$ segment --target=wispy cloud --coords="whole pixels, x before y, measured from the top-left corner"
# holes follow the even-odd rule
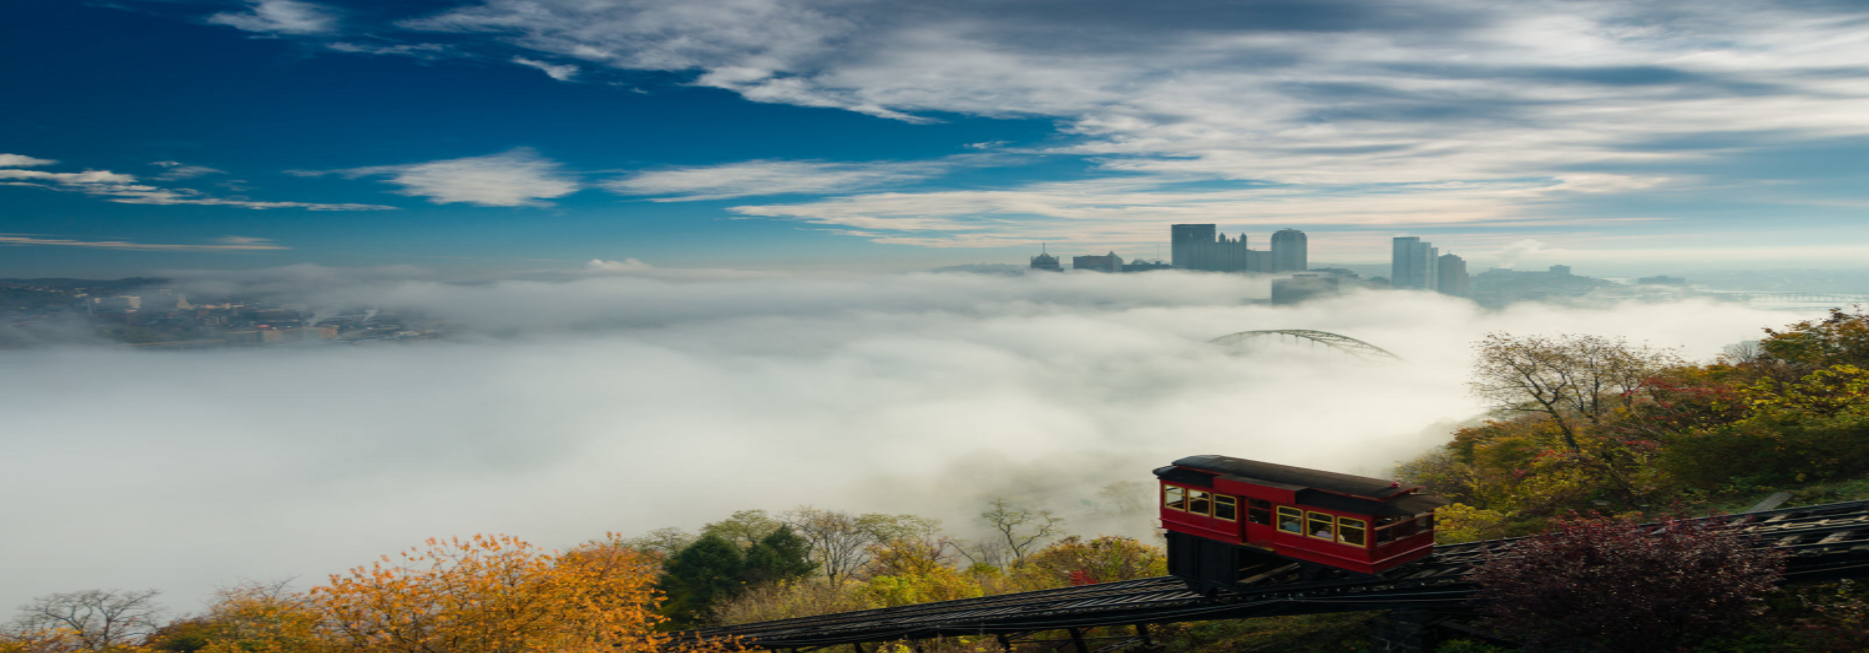
[[[1869,134],[1869,88],[1843,66],[1869,60],[1868,11],[1846,3],[1712,1],[1685,3],[1430,0],[1416,3],[1351,0],[1313,7],[1221,2],[1178,13],[1122,1],[928,4],[904,13],[891,4],[810,0],[652,2],[648,0],[485,0],[402,24],[417,30],[493,35],[534,51],[623,69],[691,72],[696,84],[728,89],[750,100],[842,109],[912,121],[942,114],[1054,117],[1066,137],[1051,152],[1091,156],[1112,170],[1318,186],[1489,181],[1689,166],[1726,153],[1670,144],[1718,134],[1729,150]],[[1627,192],[1629,185],[1572,185],[1574,192]]]
[[[0,246],[53,246],[119,250],[186,252],[246,252],[288,250],[292,248],[275,243],[271,239],[239,236],[227,236],[216,239],[208,244],[170,244],[148,243],[118,240],[85,240],[19,235],[0,234]]]
[[[328,7],[301,0],[250,0],[248,10],[244,12],[227,12],[211,15],[206,20],[210,23],[224,25],[250,32],[269,34],[312,35],[336,31],[338,21],[335,12]]]
[[[510,207],[539,207],[552,205],[545,200],[570,194],[581,189],[580,182],[562,172],[556,162],[541,156],[529,148],[517,148],[501,154],[453,159],[414,164],[363,167],[330,171],[295,171],[294,174],[307,175],[336,174],[350,178],[386,176],[385,182],[403,187],[397,193],[411,196],[424,197],[437,204],[462,203],[483,206]]]
[[[0,168],[33,167],[51,165],[59,163],[55,160],[34,158],[29,156],[14,154],[0,153]]]
[[[620,194],[656,196],[655,201],[694,201],[765,195],[838,193],[921,180],[943,172],[950,165],[943,162],[887,162],[853,163],[756,160],[722,165],[685,167],[646,171],[602,184],[604,188]]]
[[[129,204],[223,206],[251,209],[299,208],[314,211],[393,210],[392,206],[348,203],[325,203],[278,201],[257,201],[242,197],[221,197],[186,188],[171,188],[141,183],[136,176],[104,170],[87,169],[80,172],[58,172],[2,166],[9,165],[44,166],[57,162],[18,155],[0,155],[0,185],[35,188],[78,193],[99,197],[111,202]],[[154,165],[175,164],[171,169],[190,168],[173,162],[158,162]],[[197,167],[205,171],[198,173],[220,172],[211,168]],[[174,179],[165,175],[156,179]]]
[[[452,49],[443,44],[384,44],[341,41],[325,44],[326,49],[338,52],[357,54],[380,55],[407,56],[419,59],[435,59],[449,53]]]
[[[1169,223],[1209,222],[1245,226],[1311,226],[1359,228],[1451,226],[1491,226],[1533,220],[1520,207],[1573,189],[1573,182],[1564,178],[1449,184],[1399,184],[1320,188],[1302,185],[1190,187],[1178,182],[1201,180],[1194,176],[1149,175],[1028,184],[1009,189],[863,193],[796,203],[734,206],[728,211],[745,216],[775,218],[846,228],[842,233],[887,243],[937,247],[987,247],[1058,242],[1065,237],[1076,243],[1114,245],[1159,242]]]
[[[514,57],[511,62],[540,70],[553,79],[563,82],[569,82],[574,80],[580,70],[578,66],[569,64],[555,65],[542,61],[520,57]]]
[[[224,171],[205,166],[184,164],[176,161],[158,161],[151,164],[165,169],[166,170],[155,178],[161,180],[183,180],[213,174],[224,174]]]

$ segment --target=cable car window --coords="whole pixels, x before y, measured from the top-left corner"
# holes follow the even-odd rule
[[[1376,535],[1375,540],[1377,544],[1393,541],[1394,537],[1394,529],[1390,528],[1396,521],[1394,517],[1379,517],[1374,523],[1376,530]]]
[[[1187,505],[1184,488],[1176,486],[1165,486],[1164,491],[1164,507],[1174,510],[1181,511],[1185,511]]]
[[[1312,512],[1307,512],[1307,518],[1306,533],[1313,537],[1335,540],[1335,532],[1333,516],[1327,514]]]
[[[1277,508],[1278,516],[1278,530],[1294,533],[1303,534],[1302,512],[1295,508],[1281,506]]]
[[[1248,498],[1247,518],[1249,523],[1263,525],[1272,525],[1272,505],[1269,501]]]
[[[1339,539],[1343,543],[1361,547],[1366,545],[1366,530],[1365,523],[1361,520],[1342,517],[1338,517],[1337,522],[1339,530]]]
[[[1188,512],[1201,515],[1210,515],[1211,511],[1211,503],[1208,492],[1190,489],[1188,492]]]
[[[1427,514],[1421,515],[1418,521],[1421,530],[1430,530],[1433,528],[1434,516],[1431,512]]]
[[[1235,497],[1215,494],[1214,497],[1213,516],[1218,519],[1229,521],[1237,521],[1237,500]]]

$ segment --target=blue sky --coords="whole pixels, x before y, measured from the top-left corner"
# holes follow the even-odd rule
[[[1856,2],[1223,2],[744,0],[406,0],[115,0],[13,3],[0,28],[0,225],[0,276],[110,276],[180,268],[415,265],[467,274],[559,268],[633,258],[658,266],[775,269],[913,269],[969,262],[1019,262],[1043,241],[1059,252],[1154,256],[1172,222],[1215,222],[1262,245],[1271,231],[1291,226],[1311,232],[1312,261],[1383,263],[1390,236],[1421,235],[1486,267],[1516,254],[1521,265],[1563,262],[1610,275],[1728,267],[1854,267],[1869,256],[1869,9]]]

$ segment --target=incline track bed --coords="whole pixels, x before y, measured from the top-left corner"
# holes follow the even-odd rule
[[[1520,537],[1435,547],[1433,556],[1375,577],[1344,573],[1335,578],[1302,582],[1269,580],[1240,591],[1206,596],[1188,590],[1181,580],[1170,576],[713,628],[682,633],[678,639],[736,637],[746,644],[770,648],[812,647],[945,636],[1021,634],[1035,631],[1385,609],[1458,609],[1475,589],[1463,579],[1474,564],[1491,555],[1507,553]],[[1766,545],[1787,551],[1787,582],[1803,582],[1869,576],[1869,500],[1706,518],[1726,521],[1733,530],[1757,536]]]

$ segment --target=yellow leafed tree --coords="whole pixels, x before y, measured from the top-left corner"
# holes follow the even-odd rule
[[[400,653],[620,653],[670,650],[669,637],[654,628],[664,619],[656,613],[655,564],[644,555],[625,546],[615,535],[562,555],[543,551],[512,536],[477,535],[469,539],[430,540],[427,545],[330,578],[330,585],[312,589],[311,600],[324,617],[330,640],[337,650]]]

